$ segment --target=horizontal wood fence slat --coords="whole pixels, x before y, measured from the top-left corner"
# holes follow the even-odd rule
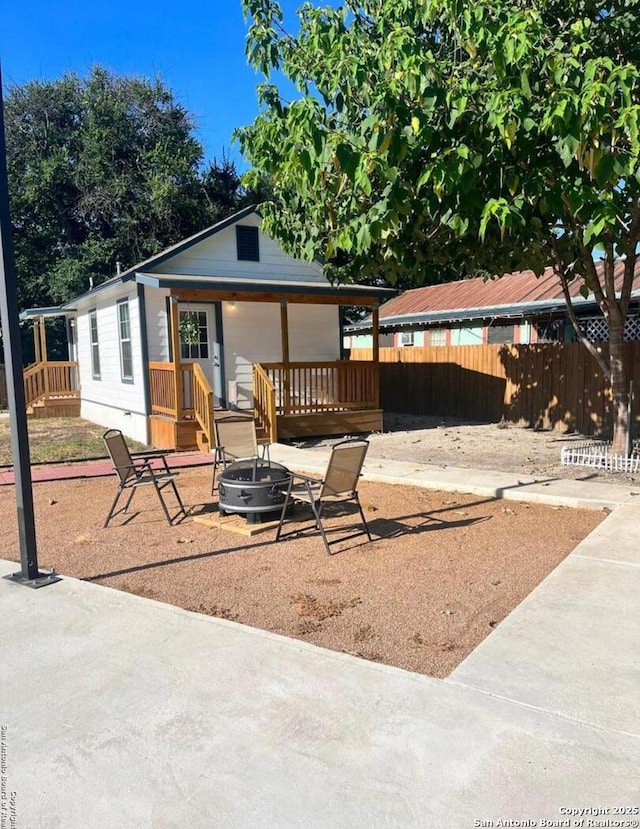
[[[608,431],[610,427],[611,405],[610,387],[596,363],[581,344],[546,343],[527,345],[485,345],[389,348],[380,348],[380,405],[386,411],[455,417],[475,421],[496,422],[502,419],[509,423],[543,429],[575,430],[590,435]],[[636,430],[640,419],[640,342],[625,343],[629,380],[633,380],[637,403],[634,415]],[[372,349],[351,349],[350,359],[359,361],[372,359]],[[608,345],[603,343],[600,347],[607,360]]]

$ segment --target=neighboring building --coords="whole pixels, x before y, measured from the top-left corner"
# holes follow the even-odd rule
[[[286,255],[275,241],[262,232],[260,214],[249,207],[91,289],[57,309],[33,309],[23,314],[23,319],[42,319],[44,311],[68,317],[69,346],[81,416],[103,426],[117,428],[140,442],[187,448],[196,445],[196,433],[204,431],[210,443],[213,408],[253,409],[255,400],[260,408],[255,414],[272,436],[280,435],[348,432],[381,427],[381,414],[377,408],[377,378],[369,365],[353,366],[341,362],[340,306],[376,305],[391,294],[389,290],[360,286],[335,288],[327,281],[318,262],[303,262]],[[65,392],[61,371],[42,367],[46,359],[46,343],[30,372],[31,402],[45,394],[51,399]],[[359,371],[367,382],[351,385],[352,371]],[[263,372],[256,371],[256,363],[267,366]]]
[[[508,274],[493,280],[475,278],[409,290],[381,305],[379,313],[380,346],[403,347],[570,341],[576,338],[568,316],[562,290],[556,275],[549,267],[539,278],[531,271]],[[586,335],[592,342],[607,339],[606,323],[592,296],[585,300],[579,294],[581,280],[576,280],[571,287],[574,307]],[[345,327],[344,348],[372,348],[371,319],[367,318],[358,323]],[[637,265],[631,306],[625,334],[628,340],[640,340],[640,265]],[[617,280],[621,283],[622,263],[618,263]]]

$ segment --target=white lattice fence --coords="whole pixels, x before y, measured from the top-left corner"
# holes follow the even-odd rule
[[[640,470],[640,448],[638,440],[634,440],[632,453],[629,457],[611,452],[611,443],[602,441],[597,441],[566,447],[561,450],[561,465],[572,465],[585,466],[619,472],[636,473]]]
[[[591,317],[580,319],[580,326],[586,338],[591,342],[604,341],[608,341],[609,337],[607,323],[603,317]],[[628,317],[625,325],[624,336],[626,341],[640,341],[640,314]]]

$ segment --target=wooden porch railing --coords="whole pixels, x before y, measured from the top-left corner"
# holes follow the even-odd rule
[[[34,363],[23,372],[26,405],[30,406],[39,401],[53,397],[75,399],[79,397],[78,363],[74,361],[48,361]]]
[[[175,376],[173,364],[168,362],[149,362],[149,371],[151,406],[152,414],[165,414],[180,420],[194,415],[193,400],[194,396],[193,379],[193,364],[187,363],[181,365],[181,372],[183,388],[182,399],[184,403],[180,413],[176,412],[175,398]]]
[[[277,425],[276,392],[273,384],[261,364],[253,364],[253,383],[254,415],[257,421],[257,425],[265,430],[270,443],[277,442]]]
[[[192,404],[195,418],[205,434],[210,449],[212,449],[215,445],[213,402],[213,390],[200,365],[193,364]]]
[[[339,361],[310,363],[301,362],[289,363],[264,363],[259,366],[274,389],[276,413],[280,415],[291,415],[320,412],[379,409],[379,391],[378,366],[371,362]],[[256,375],[258,367],[254,366],[254,389]]]

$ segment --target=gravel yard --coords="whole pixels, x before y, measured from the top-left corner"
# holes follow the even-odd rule
[[[34,485],[40,565],[68,575],[171,603],[193,611],[229,619],[330,648],[437,677],[445,677],[604,517],[604,512],[522,504],[420,489],[363,482],[359,490],[374,540],[368,544],[363,534],[340,541],[328,557],[317,532],[305,533],[274,544],[275,529],[250,538],[188,520],[169,528],[151,491],[137,493],[129,519],[116,518],[107,530],[101,526],[115,489],[114,477]],[[396,432],[392,443],[387,435],[373,436],[371,448],[374,455],[405,458],[410,445],[411,459],[433,463],[471,461],[471,456],[450,449],[457,443],[447,427],[426,430],[437,438],[433,445],[418,432]],[[13,487],[0,487],[0,556],[17,561],[17,536]],[[178,483],[186,504],[198,510],[209,506],[210,468],[182,470]],[[335,531],[352,536],[356,517],[352,511],[327,523],[336,539]],[[496,426],[482,428],[519,443],[516,430],[496,430]],[[303,511],[286,528],[300,529]],[[486,446],[488,466],[496,453]]]

